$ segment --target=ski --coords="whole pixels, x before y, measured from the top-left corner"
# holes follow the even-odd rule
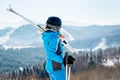
[[[19,16],[25,20],[31,23],[31,24],[39,29],[41,29],[42,31],[46,31],[39,25],[38,25],[29,19],[25,17],[19,13],[12,9],[12,8],[9,4],[9,8],[7,10]]]
[[[35,23],[29,19],[19,13],[12,9],[12,8],[9,4],[9,8],[6,10],[12,12],[13,13],[27,21],[37,28],[42,32],[44,32],[46,30],[39,25]],[[63,45],[71,52],[74,53],[78,53],[76,54],[80,53],[75,49],[70,46],[64,38],[60,38],[60,40],[61,40]]]

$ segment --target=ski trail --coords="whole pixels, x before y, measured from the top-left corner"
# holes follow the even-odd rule
[[[0,38],[0,44],[3,44],[9,40],[10,36],[15,30],[15,27],[14,29],[8,32],[7,32],[5,36]]]
[[[106,49],[107,48],[106,44],[107,42],[106,38],[102,37],[104,38],[101,38],[101,42],[97,45],[99,46],[97,46],[92,50],[96,50],[101,48],[102,49]]]

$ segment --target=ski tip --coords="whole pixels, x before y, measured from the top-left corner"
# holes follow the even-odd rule
[[[9,8],[12,9],[11,5],[9,3]]]
[[[9,3],[9,8],[5,9],[8,11],[11,11],[12,9],[11,5]]]

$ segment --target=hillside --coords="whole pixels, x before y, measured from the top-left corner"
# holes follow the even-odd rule
[[[61,31],[62,35],[63,33],[67,41],[69,41],[69,43],[73,46],[77,48],[93,48],[97,46],[100,42],[102,38],[105,38],[107,42],[106,43],[107,46],[110,47],[114,45],[115,46],[120,44],[120,38],[119,40],[120,34],[119,35],[120,31],[120,25],[108,25],[104,26],[94,25],[81,27],[75,26],[64,25],[61,27],[63,27]],[[39,47],[37,46],[41,47],[43,46],[42,43],[41,37],[37,31],[39,31],[36,28],[29,24],[25,25],[22,25],[19,27],[15,29],[11,28],[1,29],[0,36],[1,41],[0,43],[1,45],[12,46],[34,46]]]

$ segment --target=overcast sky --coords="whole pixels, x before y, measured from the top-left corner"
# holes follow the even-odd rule
[[[6,10],[9,6],[10,3],[13,9],[14,9],[18,12],[30,19],[36,22],[37,23],[41,23],[45,24],[46,21],[49,16],[57,16],[61,18],[63,22],[63,24],[84,25],[94,24],[103,25],[109,25],[120,24],[120,0],[0,0],[0,27],[4,27],[9,26],[16,24],[20,24],[25,23],[27,22],[25,21],[19,17],[15,15],[14,14],[7,11]]]

